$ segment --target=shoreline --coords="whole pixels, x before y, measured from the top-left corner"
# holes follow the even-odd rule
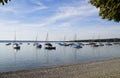
[[[115,58],[104,60],[97,61],[87,62],[75,64],[65,65],[58,66],[46,68],[41,68],[26,70],[21,70],[6,72],[0,72],[0,78],[119,78],[120,76],[120,56],[119,58]]]

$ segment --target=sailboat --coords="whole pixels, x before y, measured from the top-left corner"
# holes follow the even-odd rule
[[[115,38],[114,41],[113,45],[114,44],[115,45],[119,45],[120,44],[117,40],[117,38]]]
[[[74,46],[74,48],[82,48],[81,44],[83,43],[76,43],[72,46]],[[75,35],[75,39],[74,39],[76,42],[77,37],[76,33]]]
[[[59,41],[59,45],[64,46],[68,46],[70,45],[66,43],[66,39],[64,35],[64,41],[60,42]]]
[[[52,44],[48,42],[48,32],[45,40],[46,41],[45,45],[48,46],[52,46]]]
[[[38,35],[36,36],[36,40],[35,44],[36,48],[42,48],[42,45],[38,43],[37,39]]]
[[[30,43],[27,43],[27,45],[30,45]]]
[[[20,48],[19,44],[15,44],[13,47],[15,48],[13,49],[20,49]]]
[[[100,35],[98,39],[99,39],[99,46],[103,46],[105,45],[101,42],[100,37]]]
[[[94,43],[90,46],[95,47],[97,47],[100,46],[95,43]]]
[[[13,46],[14,49],[20,49],[20,47],[18,43],[16,43],[16,31],[15,34],[14,40],[15,39]]]
[[[10,43],[5,44],[8,46],[12,44]]]
[[[90,46],[95,45],[97,44],[94,42],[94,37],[91,38],[93,39],[90,39],[89,43],[86,45],[92,45]]]
[[[70,46],[71,46],[71,47],[75,45],[76,39],[76,33],[73,40],[74,41],[66,44]]]
[[[108,46],[112,46],[112,44],[108,41],[110,40],[106,39],[106,43],[107,41],[106,45]]]
[[[54,46],[49,42],[48,41],[48,33],[47,33],[45,46],[45,49],[51,50],[56,49],[56,47],[52,47]]]
[[[92,38],[90,43],[88,44],[92,46],[90,47],[96,47],[100,46],[96,43],[94,38]]]
[[[100,42],[99,41],[99,46],[104,46],[104,44]]]

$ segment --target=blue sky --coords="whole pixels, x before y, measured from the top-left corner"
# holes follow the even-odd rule
[[[36,35],[38,34],[38,39],[41,40],[45,40],[47,32],[49,33],[49,40],[63,40],[65,35],[66,39],[66,40],[70,40],[74,39],[75,34],[77,35],[77,39],[88,39],[103,38],[120,37],[120,23],[117,23],[113,21],[103,20],[98,16],[99,9],[97,9],[88,3],[88,0],[12,0],[12,1],[5,5],[0,5],[0,40],[13,40],[14,38],[14,34],[16,31],[17,39],[18,40],[35,40]]]

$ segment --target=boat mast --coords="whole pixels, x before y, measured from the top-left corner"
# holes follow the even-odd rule
[[[74,40],[75,42],[77,38],[77,35],[75,33]]]
[[[100,43],[101,42],[100,37],[100,35],[98,35],[98,42]]]
[[[16,32],[15,30],[14,37],[14,42],[16,42]]]
[[[64,35],[64,41],[66,41],[66,37]]]
[[[35,42],[37,43],[37,39],[38,35],[37,33]]]
[[[44,41],[48,41],[48,31],[47,33],[46,40]]]

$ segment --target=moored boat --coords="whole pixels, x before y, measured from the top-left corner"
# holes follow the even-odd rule
[[[76,46],[73,47],[75,48],[82,48],[82,46],[78,45]]]
[[[48,42],[44,44],[46,45],[44,46],[52,46],[52,44]]]
[[[99,43],[99,46],[104,46],[104,44],[103,43]]]
[[[60,42],[59,45],[64,46],[68,46],[71,45],[66,43],[66,42]]]
[[[15,49],[20,49],[20,46],[17,44],[16,44],[12,47]]]
[[[42,48],[42,45],[40,43],[39,44],[37,40],[38,36],[37,34],[36,39],[36,40],[34,44],[32,45],[35,46],[37,47],[35,48]]]
[[[45,45],[45,49],[50,50],[55,50],[57,48],[55,47],[49,42],[48,41],[48,32],[46,38],[46,43],[43,45]]]
[[[50,50],[55,50],[57,48],[52,46],[48,46],[44,48]]]
[[[14,49],[18,49],[19,51],[20,47],[19,45],[16,41],[16,31],[15,34],[15,38],[14,36],[15,42],[14,40],[13,47]]]
[[[99,45],[95,43],[90,45],[93,47],[99,47]]]
[[[113,45],[109,42],[108,42],[104,45],[111,46]]]
[[[36,45],[36,48],[42,48],[42,46],[43,45],[40,44]]]
[[[11,43],[7,43],[6,45],[9,46],[7,45],[11,45]]]

